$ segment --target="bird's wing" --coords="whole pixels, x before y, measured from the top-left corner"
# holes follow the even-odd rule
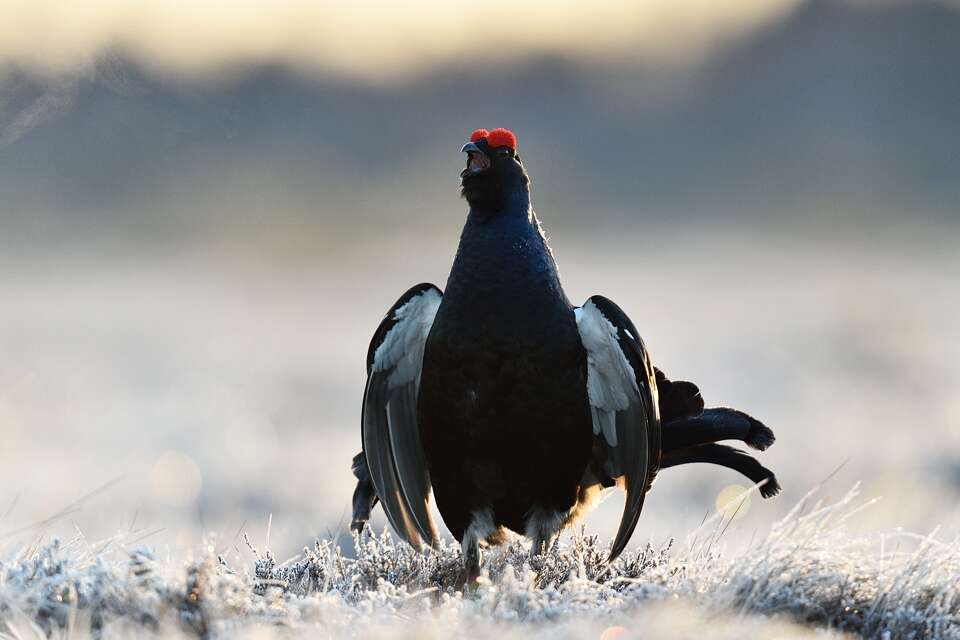
[[[615,479],[627,493],[624,511],[608,560],[613,560],[622,552],[633,532],[642,508],[645,494],[659,467],[661,451],[661,438],[656,377],[649,355],[633,323],[615,303],[601,296],[593,296],[575,311],[578,328],[587,356],[587,389],[591,410],[595,442],[594,448],[602,461],[602,476]]]
[[[417,418],[417,401],[425,343],[442,298],[442,291],[432,284],[424,283],[409,289],[391,308],[375,332],[368,351],[367,363],[368,379],[364,394],[362,414],[362,441],[371,479],[390,523],[400,536],[412,546],[419,548],[424,542],[432,546],[437,539],[436,528],[429,513],[430,479],[421,443]]]

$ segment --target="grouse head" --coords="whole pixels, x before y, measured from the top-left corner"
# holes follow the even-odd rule
[[[512,203],[522,201],[529,203],[528,188],[529,180],[516,149],[516,137],[510,130],[499,128],[492,131],[478,129],[473,132],[468,143],[461,150],[467,154],[466,168],[461,172],[462,195],[471,206],[471,210],[483,214],[493,214],[501,211]]]

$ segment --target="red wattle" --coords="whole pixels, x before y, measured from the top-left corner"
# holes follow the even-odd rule
[[[481,128],[482,129],[476,129],[470,136],[470,142],[476,142],[483,138],[487,137],[489,135],[489,131]]]
[[[496,128],[486,136],[488,145],[493,148],[496,148],[506,146],[513,150],[516,150],[516,136],[509,130],[502,128]]]

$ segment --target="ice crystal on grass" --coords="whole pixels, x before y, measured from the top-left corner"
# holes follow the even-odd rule
[[[722,554],[723,520],[713,520],[679,544],[641,548],[606,566],[607,545],[582,532],[531,560],[528,546],[518,538],[485,553],[485,573],[478,588],[465,594],[456,589],[461,563],[459,547],[445,542],[427,554],[395,541],[389,532],[355,536],[353,558],[329,540],[319,540],[285,563],[248,543],[253,563],[234,566],[212,552],[215,544],[204,544],[204,552],[182,566],[158,562],[147,548],[122,548],[122,540],[106,541],[117,548],[98,551],[81,538],[33,545],[0,562],[0,638],[104,638],[152,635],[211,638],[296,636],[314,633],[330,637],[447,637],[496,634],[504,638],[599,636],[606,628],[621,627],[636,635],[702,638],[736,638],[748,634],[807,634],[798,624],[829,634],[843,632],[871,638],[960,638],[960,544],[910,536],[894,546],[880,535],[852,536],[844,525],[858,513],[855,490],[834,505],[810,504],[809,497],[762,539],[739,554]]]

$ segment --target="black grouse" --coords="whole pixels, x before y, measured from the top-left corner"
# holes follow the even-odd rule
[[[731,408],[706,409],[696,384],[670,380],[654,367],[636,326],[614,302],[597,295],[575,308],[564,293],[553,256],[530,201],[529,179],[510,130],[476,130],[463,148],[468,160],[462,174],[462,193],[470,208],[445,291],[425,282],[408,290],[391,308],[373,336],[367,355],[368,378],[362,409],[363,451],[354,458],[353,470],[359,482],[354,495],[353,528],[361,529],[379,497],[391,526],[411,545],[434,544],[438,534],[428,509],[431,492],[447,527],[462,546],[467,580],[479,575],[481,545],[500,542],[506,528],[532,539],[532,554],[541,553],[588,507],[601,488],[618,485],[626,491],[625,509],[608,558],[620,555],[635,528],[646,495],[659,469],[695,462],[717,463],[745,474],[769,498],[780,491],[774,474],[744,452],[715,442],[736,438],[761,451],[774,443],[773,432],[757,420]]]

